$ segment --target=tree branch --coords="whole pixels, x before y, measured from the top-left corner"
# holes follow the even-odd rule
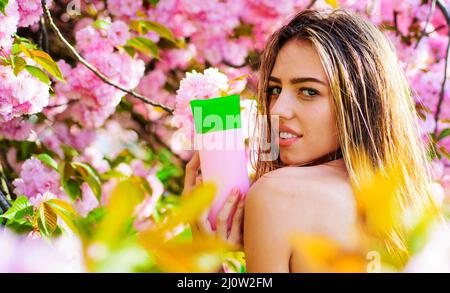
[[[420,34],[416,44],[414,48],[415,49],[417,49],[418,46],[423,37],[426,35],[426,30],[430,21],[431,17],[435,10],[436,2],[436,0],[432,0],[431,6],[427,16],[426,22],[423,29]]]
[[[45,22],[45,18],[42,16],[41,15],[39,22],[40,27],[39,28],[39,42],[40,46],[44,51],[48,53],[49,52],[48,43],[48,37],[47,30]]]
[[[127,89],[115,83],[108,79],[105,75],[101,73],[93,66],[79,54],[75,48],[66,40],[59,29],[55,24],[45,0],[41,0],[41,4],[45,15],[51,28],[52,28],[59,40],[70,50],[77,60],[85,66],[90,70],[104,82],[124,92],[133,96],[147,104],[149,104],[155,107],[158,107],[172,114],[174,110],[172,108],[151,100],[144,96],[130,89]]]
[[[448,42],[446,50],[445,62],[444,69],[444,75],[443,80],[441,86],[440,94],[438,102],[434,119],[436,123],[434,131],[435,136],[437,134],[438,124],[440,114],[442,105],[443,103],[445,91],[445,86],[447,78],[447,71],[449,59],[450,49],[450,17],[449,12],[446,7],[442,0],[436,0],[437,7],[440,9],[445,18],[447,23],[448,33]]]
[[[13,171],[11,167],[8,163],[6,156],[6,151],[2,150],[3,146],[0,146],[0,191],[2,191],[5,195],[9,195],[10,199],[14,199],[17,197],[16,196],[13,192],[13,187],[11,183],[12,179],[7,177],[11,177],[6,174],[11,174]]]
[[[0,189],[0,208],[4,214],[12,205],[9,202],[6,197]]]
[[[70,106],[70,105],[78,102],[81,101],[77,99],[75,100],[70,100],[66,103],[62,104],[58,104],[46,106],[45,109],[51,109],[60,107],[65,106]]]

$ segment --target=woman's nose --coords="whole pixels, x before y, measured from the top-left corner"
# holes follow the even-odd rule
[[[278,115],[279,117],[287,120],[293,117],[294,113],[294,105],[292,99],[293,99],[290,95],[289,93],[280,93],[280,94],[276,100],[272,103],[272,105],[270,113],[273,115]]]

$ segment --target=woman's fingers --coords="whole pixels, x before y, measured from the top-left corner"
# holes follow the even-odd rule
[[[228,238],[228,219],[231,213],[238,202],[239,198],[239,189],[235,188],[228,197],[224,205],[218,214],[217,218],[216,227],[216,228],[218,235],[221,239],[226,241]]]
[[[233,217],[231,229],[229,238],[232,243],[238,244],[242,244],[242,226],[244,215],[244,209],[245,199],[241,198],[239,201],[236,211]]]
[[[210,223],[208,219],[209,211],[209,209],[205,211],[200,218],[198,223],[202,230],[204,232],[208,234],[214,233],[213,232],[213,231]]]
[[[195,183],[196,186],[202,183],[203,182],[201,174],[200,174],[196,176]]]
[[[194,154],[190,161],[186,164],[185,172],[184,189],[183,193],[189,192],[195,185],[197,174],[197,172],[200,166],[200,160],[198,151],[194,153]]]

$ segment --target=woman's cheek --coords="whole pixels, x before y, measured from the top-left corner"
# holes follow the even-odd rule
[[[309,122],[310,129],[314,128],[313,132],[316,143],[317,141],[321,150],[329,151],[337,147],[338,142],[337,135],[337,127],[335,118],[331,111],[328,107],[324,107],[316,109],[315,115],[311,115]],[[309,133],[313,133],[310,130]]]

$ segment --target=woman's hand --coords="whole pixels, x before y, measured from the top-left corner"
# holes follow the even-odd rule
[[[205,234],[214,235],[229,243],[236,245],[243,245],[242,229],[244,208],[244,198],[240,196],[239,188],[234,188],[229,195],[224,205],[217,215],[216,227],[216,231],[213,230],[209,221],[208,220],[209,209],[205,211],[201,217],[196,222],[191,224],[194,239],[198,234]],[[194,187],[202,182],[202,178],[199,173],[200,167],[200,160],[198,150],[186,166],[184,188],[183,195],[195,188]],[[231,227],[228,227],[228,219],[232,215]]]

